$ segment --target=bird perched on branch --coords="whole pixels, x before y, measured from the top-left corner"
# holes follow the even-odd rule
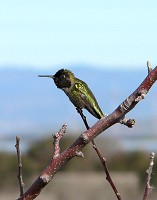
[[[95,117],[99,119],[103,117],[104,117],[104,115],[100,108],[94,95],[86,83],[79,79],[75,77],[75,76],[70,70],[64,69],[59,69],[61,70],[57,71],[55,75],[39,75],[39,77],[45,77],[52,78],[54,81],[57,88],[62,89],[76,108],[78,110],[86,109],[87,110]]]

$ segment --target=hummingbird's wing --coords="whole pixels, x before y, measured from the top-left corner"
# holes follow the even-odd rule
[[[79,94],[82,101],[84,105],[84,108],[88,110],[92,115],[99,119],[103,117],[104,116],[103,113],[100,108],[94,95],[86,83],[80,80],[79,79],[77,83],[76,81],[74,88],[75,86],[75,90],[78,90],[78,94]]]

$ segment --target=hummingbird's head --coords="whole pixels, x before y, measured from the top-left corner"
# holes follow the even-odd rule
[[[75,78],[73,73],[69,70],[65,69],[60,69],[60,70],[56,72],[56,73],[53,77],[53,79],[57,87],[61,89],[66,88],[70,88],[74,79]]]
[[[74,81],[75,77],[73,73],[69,70],[65,69],[59,69],[61,70],[57,71],[55,75],[39,75],[39,77],[48,77],[53,79],[57,87],[61,89],[66,88],[70,88],[72,84]]]

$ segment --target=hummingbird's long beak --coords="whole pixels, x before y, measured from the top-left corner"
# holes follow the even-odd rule
[[[54,76],[52,75],[38,75],[38,77],[46,77],[54,79]]]

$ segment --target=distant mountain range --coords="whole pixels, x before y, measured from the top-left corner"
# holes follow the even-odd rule
[[[56,87],[52,80],[45,78],[39,78],[38,74],[54,74],[58,69],[47,70],[21,69],[10,67],[12,68],[0,69],[0,140],[15,137],[15,135],[19,134],[29,138],[37,138],[45,134],[50,134],[59,130],[63,123],[67,123],[70,131],[77,131],[84,130],[84,126],[74,107],[70,102],[63,92]],[[108,114],[112,112],[119,104],[137,88],[147,75],[147,69],[139,70],[105,70],[88,66],[80,66],[71,68],[75,75],[87,83],[95,95],[103,111]],[[157,84],[155,84],[148,95],[146,97],[133,111],[129,113],[127,117],[135,118],[137,122],[134,128],[131,130],[121,125],[117,125],[108,130],[107,132],[118,138],[122,137],[129,138],[148,136],[150,137],[156,135],[157,124],[156,126],[157,118],[157,105],[156,101],[157,97]],[[97,121],[96,119],[85,111],[85,113],[91,125]]]

